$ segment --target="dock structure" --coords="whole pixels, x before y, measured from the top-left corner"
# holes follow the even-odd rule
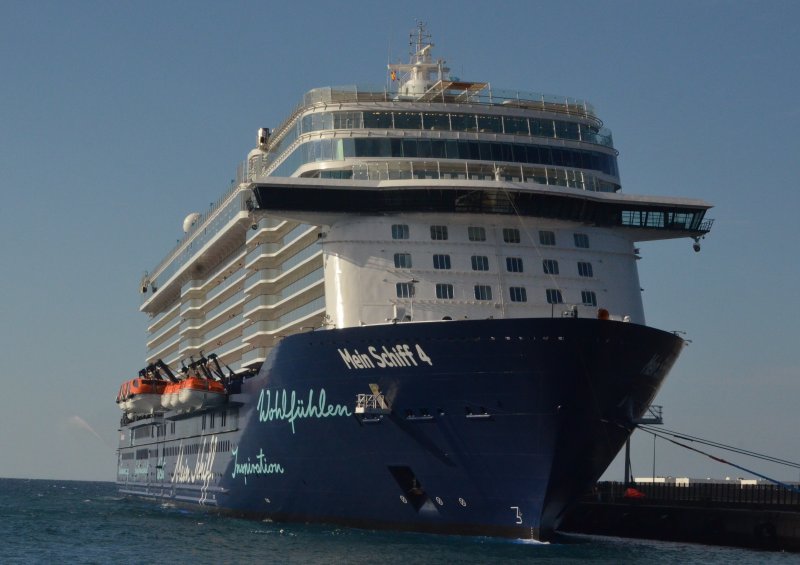
[[[662,540],[800,552],[800,490],[759,482],[739,480],[723,481],[674,479],[661,481],[637,482],[633,485],[617,482],[601,482],[575,506],[559,528],[562,532]]]

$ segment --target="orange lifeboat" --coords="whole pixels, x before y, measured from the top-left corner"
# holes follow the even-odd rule
[[[225,402],[226,398],[226,392],[223,384],[217,381],[196,377],[190,376],[178,383],[179,388],[178,397],[178,408],[186,410],[195,410],[218,405]]]
[[[171,382],[166,385],[161,397],[161,406],[165,409],[173,409],[178,407],[178,398],[181,382]]]
[[[161,380],[144,378],[138,377],[125,382],[120,388],[117,398],[117,403],[121,409],[128,413],[136,415],[141,414],[148,414],[161,407],[161,396],[166,386],[166,382]]]

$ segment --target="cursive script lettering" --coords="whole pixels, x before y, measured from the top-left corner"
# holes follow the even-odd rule
[[[285,388],[280,391],[261,390],[257,406],[260,422],[283,420],[290,422],[293,435],[295,431],[295,421],[299,419],[316,418],[325,418],[351,415],[350,410],[344,405],[327,403],[326,392],[322,387],[316,399],[314,390],[310,389],[306,400],[299,398],[294,389],[289,393]]]
[[[246,462],[239,463],[238,458],[239,446],[231,451],[234,458],[234,466],[231,477],[235,478],[240,474],[244,479],[244,483],[247,484],[247,476],[252,475],[283,474],[285,469],[279,463],[267,462],[262,448],[261,447],[254,463],[249,456]]]

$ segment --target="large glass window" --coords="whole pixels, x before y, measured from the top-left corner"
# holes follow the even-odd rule
[[[578,270],[579,276],[584,277],[593,277],[593,271],[591,263],[587,262],[578,262]]]
[[[392,228],[392,239],[409,239],[409,226],[404,224],[393,224],[391,230]]]
[[[593,307],[597,306],[597,302],[596,295],[594,291],[581,291],[582,302],[584,305],[593,306]]]
[[[489,271],[489,262],[487,256],[472,256],[471,259],[472,270],[479,271]]]
[[[394,112],[394,123],[395,129],[415,129],[417,130],[422,129],[422,117],[420,113],[416,112]]]
[[[435,154],[451,159],[466,159],[517,162],[546,165],[568,166],[598,170],[614,176],[618,174],[615,156],[574,149],[555,149],[526,145],[484,141],[452,140],[432,140],[409,140],[402,144],[400,139],[388,139],[380,137],[341,140],[343,148],[340,152],[345,157],[402,157],[404,151],[408,157],[414,150],[410,143],[416,144],[417,157],[430,157]],[[307,155],[315,155],[315,145],[321,143],[330,143],[332,140],[312,140],[304,143],[298,149],[300,162],[295,167],[310,160]],[[554,170],[553,181],[544,184],[558,184],[567,185],[566,179],[558,179]]]
[[[363,120],[361,112],[335,112],[334,115],[333,125],[334,129],[363,129]]]
[[[443,269],[447,270],[451,269],[451,260],[450,255],[444,254],[433,254],[433,265],[434,269]]]
[[[436,297],[439,299],[453,299],[454,294],[453,289],[453,285],[446,283],[436,283]]]
[[[528,122],[527,118],[503,117],[505,132],[506,134],[523,135],[529,135]]]
[[[502,119],[498,116],[492,116],[478,115],[478,127],[479,131],[483,132],[502,133],[503,131]]]
[[[548,259],[544,259],[542,263],[543,263],[543,272],[546,274],[559,275],[559,268],[557,260]]]
[[[410,253],[395,253],[394,256],[394,264],[396,268],[412,268],[412,261]]]
[[[531,135],[543,137],[554,137],[554,128],[552,120],[536,119],[530,119],[530,123]]]
[[[522,258],[518,257],[506,257],[507,272],[522,273],[523,271],[523,263]]]
[[[492,299],[492,290],[491,286],[487,285],[474,285],[474,295],[476,300],[486,301]]]
[[[476,116],[473,114],[451,114],[452,131],[477,131],[477,127]]]
[[[393,127],[392,112],[364,112],[363,115],[364,128],[383,128],[388,129]]]
[[[442,130],[446,131],[450,130],[450,119],[448,114],[444,113],[423,113],[423,128],[430,130]]]

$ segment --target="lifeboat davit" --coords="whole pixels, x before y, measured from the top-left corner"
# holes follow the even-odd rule
[[[217,381],[196,377],[188,377],[175,385],[179,388],[177,395],[177,408],[183,410],[196,410],[218,405],[224,403],[226,399],[226,393],[224,385]]]
[[[157,379],[139,378],[135,378],[123,383],[117,397],[117,403],[121,409],[130,414],[136,415],[152,413],[157,408],[161,408],[161,397],[167,382]]]

